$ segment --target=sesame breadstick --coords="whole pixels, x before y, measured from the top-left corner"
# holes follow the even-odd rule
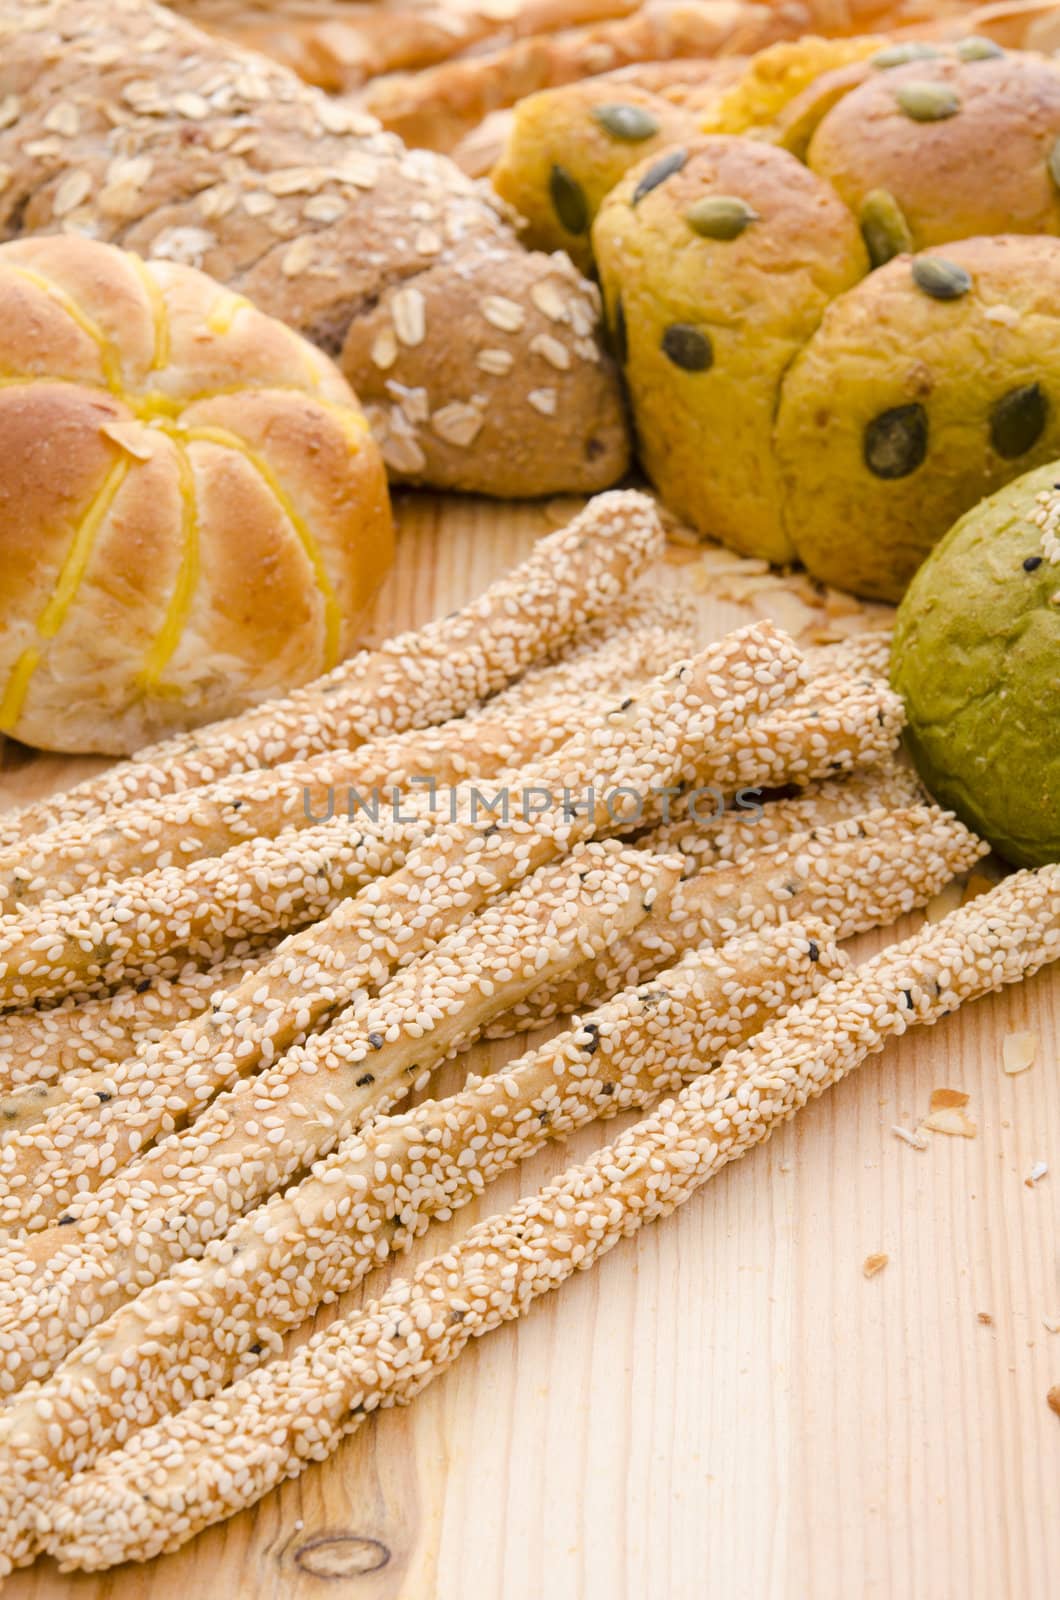
[[[172,979],[151,980],[101,996],[71,998],[49,1009],[32,1009],[0,1014],[0,1134],[45,1114],[52,1106],[70,1098],[78,1083],[126,1059],[141,1046],[158,1041],[172,1028],[207,1011],[215,995],[230,991],[268,960],[275,945],[252,945],[210,968],[187,965]]]
[[[132,801],[178,792],[239,773],[340,747],[347,748],[406,728],[436,724],[460,715],[576,636],[582,624],[610,609],[662,550],[663,536],[653,501],[641,494],[620,490],[595,497],[568,525],[539,541],[529,559],[506,574],[469,605],[414,632],[399,635],[375,650],[362,652],[312,684],[232,718],[156,744],[69,791],[0,817],[0,846],[6,846],[56,825],[100,815]]]
[[[521,878],[621,819],[626,800],[682,780],[705,741],[719,740],[788,692],[801,672],[801,658],[792,641],[766,622],[746,626],[654,681],[601,721],[588,724],[556,753],[511,775],[506,790],[545,801],[534,816],[459,821],[436,828],[400,869],[367,885],[355,899],[344,901],[323,921],[283,942],[269,962],[202,1018],[174,1030],[157,1044],[117,1065],[97,1094],[86,1087],[77,1102],[57,1109],[40,1129],[28,1129],[0,1145],[0,1227],[38,1227],[61,1214],[74,1194],[84,1195],[160,1132],[169,1132],[239,1077],[251,1073],[396,967],[427,948]],[[612,809],[569,802],[591,790],[602,796],[621,796]]]
[[[817,781],[788,799],[762,801],[760,792],[752,791],[739,805],[713,813],[709,798],[697,809],[702,815],[685,815],[679,820],[662,823],[641,836],[639,842],[656,851],[678,851],[686,861],[686,876],[720,862],[733,862],[804,832],[871,811],[897,809],[922,802],[925,794],[913,769],[890,762],[883,762],[838,778]]]
[[[450,1214],[481,1194],[486,1184],[554,1139],[618,1111],[641,1107],[715,1064],[724,1052],[751,1037],[768,1019],[819,989],[847,963],[817,930],[791,925],[736,942],[721,952],[695,952],[646,990],[626,992],[563,1034],[487,1079],[470,1079],[460,1093],[378,1121],[344,1142],[297,1185],[233,1222],[225,1234],[118,1308],[80,1341],[51,1377],[9,1411],[24,1445],[34,1434],[42,1457],[62,1473],[81,1469],[118,1439],[122,1425],[144,1426],[178,1406],[189,1392],[205,1398],[282,1348],[282,1336],[424,1232],[433,1216]],[[51,1440],[42,1400],[73,1390],[87,1427]],[[111,1384],[118,1367],[129,1371],[132,1383]]]
[[[0,1015],[0,1083],[9,1092],[0,1102],[0,1136],[35,1121],[70,1094],[74,1078],[126,1059],[141,1044],[205,1010],[214,991],[232,987],[248,963],[238,956],[204,972],[189,967],[174,980],[161,979],[144,986],[43,1011],[31,1010]],[[918,802],[923,794],[912,768],[884,764],[809,786],[794,798],[750,805],[714,816],[663,823],[637,840],[658,853],[681,853],[687,875],[722,861],[732,862],[812,828],[876,809],[892,810]]]
[[[95,994],[142,978],[174,976],[191,959],[202,965],[217,964],[242,942],[301,928],[322,918],[368,882],[396,869],[433,828],[427,796],[416,796],[396,807],[384,802],[377,818],[339,815],[316,826],[271,838],[252,838],[221,855],[194,862],[189,867],[167,866],[115,883],[100,883],[67,898],[56,898],[0,917],[0,1011],[79,993]]]
[[[806,650],[807,669],[812,676],[830,676],[848,674],[853,677],[874,676],[885,679],[889,677],[893,632],[889,629],[873,629],[847,638],[834,644],[811,647]]]
[[[537,666],[533,666],[469,716],[488,712],[501,705],[509,709],[528,704],[542,697],[600,691],[621,696],[630,691],[630,676],[655,676],[675,659],[695,653],[702,646],[695,604],[687,596],[657,589],[648,589],[627,595],[602,617],[585,625],[572,642]],[[656,637],[664,654],[653,659],[649,652]],[[644,661],[640,660],[640,647],[630,648],[634,637],[643,640]]]
[[[752,787],[771,788],[793,783],[801,785],[884,760],[895,750],[905,719],[903,703],[883,679],[870,675],[852,677],[840,673],[810,678],[788,701],[746,726],[736,738],[719,750],[705,749],[697,774],[701,783],[729,792]],[[671,814],[676,818],[682,813],[679,801]]]
[[[135,987],[96,997],[68,1000],[49,1009],[0,1014],[0,1091],[25,1092],[16,1103],[28,1108],[30,1091],[37,1096],[40,1115],[66,1095],[54,1083],[58,1076],[95,1070],[127,1058],[140,1043],[155,1040],[166,1030],[204,1011],[216,989],[228,989],[265,957],[235,955],[205,970],[186,965],[173,979],[144,980]],[[625,621],[615,628],[597,623],[586,629],[584,638],[554,663],[533,669],[466,720],[496,721],[501,714],[522,715],[554,698],[601,693],[625,696],[633,682],[695,650],[695,627],[683,597],[650,592],[629,605]],[[22,1119],[7,1100],[0,1102],[0,1132]],[[64,829],[55,827],[47,836],[52,850],[58,849]],[[122,807],[117,816],[125,819],[135,807]],[[522,760],[530,756],[524,742],[519,751]],[[463,731],[463,720],[445,726]],[[209,792],[208,786],[195,792],[200,799]],[[147,808],[166,802],[140,802]],[[97,824],[83,824],[86,833]]]
[[[0,908],[21,910],[119,880],[170,867],[187,870],[193,863],[292,829],[309,830],[315,820],[349,809],[351,792],[369,802],[374,792],[384,791],[388,804],[399,793],[428,781],[447,786],[472,777],[491,777],[504,768],[552,753],[588,718],[600,715],[635,685],[693,652],[688,630],[656,625],[622,630],[616,638],[575,663],[539,669],[537,694],[513,701],[505,691],[475,713],[434,727],[372,740],[351,751],[340,750],[239,775],[173,795],[136,802],[100,817],[55,827],[0,852]],[[565,685],[561,691],[546,692],[550,681]],[[255,875],[269,869],[256,863],[248,872]],[[567,686],[585,683],[580,693]]]
[[[855,816],[790,837],[761,851],[752,850],[736,863],[710,866],[682,880],[669,894],[660,894],[650,916],[626,937],[615,940],[597,957],[550,985],[542,985],[488,1030],[490,1037],[505,1037],[649,979],[691,947],[722,944],[747,927],[759,928],[794,919],[810,920],[831,929],[838,939],[890,923],[931,899],[952,878],[988,853],[989,846],[950,814],[931,804]]]
[[[476,1224],[463,1239],[388,1289],[375,1303],[333,1323],[288,1359],[269,1362],[211,1400],[196,1401],[138,1433],[65,1486],[34,1522],[33,1502],[42,1460],[36,1442],[23,1446],[12,1425],[0,1503],[9,1562],[28,1559],[38,1544],[68,1568],[96,1569],[178,1548],[198,1531],[259,1500],[268,1490],[326,1456],[377,1407],[409,1401],[450,1364],[469,1341],[524,1313],[533,1301],[593,1264],[622,1238],[675,1209],[723,1167],[748,1152],[801,1108],[913,1025],[930,1025],[964,1002],[1022,979],[1060,956],[1060,865],[1017,874],[980,899],[845,974],[788,1013],[591,1158],[506,1211]],[[48,1412],[61,1439],[64,1421],[76,1414],[75,1386]]]
[[[393,871],[434,826],[431,794],[420,794],[396,808],[384,801],[379,818],[361,819],[352,830],[342,816],[289,836],[250,840],[218,857],[195,862],[188,868],[166,867],[116,885],[102,884],[66,900],[46,902],[20,915],[0,916],[0,1009],[118,985],[135,975],[172,974],[190,955],[203,964],[223,958],[234,941],[300,926],[325,916],[368,880]],[[644,779],[637,793],[647,794],[656,783],[651,763],[638,774],[638,756],[652,748],[667,752],[666,740],[650,725],[652,714],[670,728],[670,711],[690,695],[686,716],[697,703],[697,686],[704,688],[699,742],[685,740],[680,776],[691,771],[692,752],[703,743],[723,745],[746,720],[793,691],[801,674],[801,656],[790,640],[770,624],[755,624],[738,631],[644,687],[642,694],[585,720],[557,750],[508,777],[527,790],[553,788],[556,807],[563,813],[567,789],[615,790],[635,777]],[[609,739],[623,743],[632,772],[612,771],[599,760]],[[579,767],[587,782],[575,782]]]
[[[567,859],[542,868],[397,975],[333,1026],[216,1100],[195,1123],[143,1153],[94,1193],[74,1202],[65,1223],[6,1250],[0,1262],[0,1390],[10,1393],[28,1378],[46,1374],[95,1322],[188,1256],[196,1256],[245,1212],[302,1173],[361,1125],[426,1083],[434,1066],[474,1041],[486,1024],[545,980],[590,957],[646,916],[655,896],[678,880],[679,862],[608,842],[580,845]]]

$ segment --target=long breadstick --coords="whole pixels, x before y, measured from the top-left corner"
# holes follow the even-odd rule
[[[359,798],[368,803],[381,790],[387,803],[430,780],[441,786],[494,775],[502,769],[552,753],[589,717],[598,716],[647,678],[695,652],[693,630],[672,618],[620,629],[609,641],[576,661],[537,670],[528,693],[501,692],[477,712],[427,729],[414,729],[357,746],[243,774],[173,795],[133,803],[100,817],[54,827],[0,853],[0,908],[28,907],[162,868],[188,869],[192,863],[295,829],[309,830],[314,820],[349,811]]]
[[[180,967],[189,953],[200,960],[220,959],[233,941],[307,923],[327,913],[369,879],[392,870],[432,827],[428,795],[396,813],[384,803],[378,821],[357,820],[352,832],[341,817],[288,839],[257,839],[186,869],[165,868],[117,886],[103,885],[63,902],[47,902],[24,915],[0,918],[0,1006],[16,1007],[36,999],[118,984],[137,974],[153,975]],[[677,776],[686,776],[700,743],[721,744],[752,715],[774,704],[797,685],[802,660],[793,643],[771,625],[756,624],[732,634],[604,714],[588,719],[558,750],[512,775],[506,787],[552,789],[561,827],[568,807],[560,791],[579,786],[610,792],[622,789],[646,794],[656,783],[659,763],[674,771],[665,733],[676,717],[691,716]],[[626,764],[611,769],[599,760],[609,744],[623,744]],[[466,838],[478,838],[473,824]],[[599,830],[590,816],[589,832]]]
[[[748,726],[722,749],[705,749],[697,771],[700,783],[730,793],[745,788],[778,788],[791,783],[802,785],[889,758],[897,743],[905,720],[903,702],[882,679],[869,674],[858,678],[838,673],[810,679],[786,702]],[[671,812],[675,819],[683,815],[680,801]]]
[[[606,842],[579,846],[565,861],[542,868],[399,974],[330,1029],[214,1102],[192,1126],[162,1141],[112,1177],[100,1190],[73,1202],[65,1225],[35,1235],[22,1251],[11,1245],[0,1262],[0,1389],[10,1393],[23,1380],[46,1373],[88,1328],[129,1296],[223,1233],[231,1222],[329,1152],[369,1115],[378,1115],[428,1079],[432,1067],[475,1040],[484,1025],[527,994],[542,977],[557,976],[645,918],[654,898],[679,878],[679,863]]]
[[[159,1041],[178,1024],[197,1018],[209,1009],[215,996],[231,991],[269,960],[275,945],[253,946],[205,970],[188,965],[174,978],[149,981],[102,996],[72,999],[45,1010],[31,1009],[0,1014],[0,1135],[42,1118],[53,1107],[71,1099],[79,1084],[107,1071],[145,1046]]]
[[[116,1068],[103,1094],[54,1113],[39,1134],[33,1128],[0,1146],[0,1227],[40,1226],[73,1195],[92,1189],[131,1153],[177,1125],[240,1076],[246,1076],[410,957],[427,948],[512,884],[612,823],[606,808],[570,804],[568,792],[612,792],[623,797],[614,810],[619,819],[626,798],[681,780],[705,740],[716,739],[786,693],[802,666],[793,642],[765,622],[740,630],[652,684],[601,722],[589,725],[553,756],[513,776],[523,789],[545,799],[545,808],[530,821],[513,815],[506,826],[489,818],[444,825],[396,873],[372,883],[322,922],[284,942],[268,963],[197,1022],[191,1022]]]
[[[532,555],[463,609],[352,658],[315,683],[223,722],[157,744],[67,792],[0,818],[0,846],[6,846],[58,824],[101,815],[132,800],[174,793],[241,772],[360,743],[406,728],[440,723],[468,710],[576,635],[581,625],[614,605],[662,549],[662,532],[652,500],[640,494],[621,490],[598,496],[566,527],[539,541]]]
[[[534,1300],[594,1263],[622,1238],[675,1209],[725,1165],[745,1154],[803,1106],[911,1026],[932,1024],[962,1003],[1015,981],[1060,957],[1060,866],[1015,875],[986,896],[870,960],[791,1011],[592,1158],[502,1214],[487,1219],[405,1281],[394,1282],[380,1299],[316,1335],[290,1359],[271,1362],[209,1401],[197,1401],[134,1436],[63,1488],[33,1529],[32,1501],[41,1466],[36,1445],[20,1446],[13,1428],[3,1480],[8,1562],[29,1559],[38,1541],[65,1566],[96,1569],[178,1548],[201,1529],[258,1500],[269,1489],[327,1455],[376,1407],[409,1401],[452,1362],[469,1341],[522,1314]],[[137,1382],[134,1356],[124,1381]]]
[[[721,952],[696,952],[646,990],[629,991],[491,1078],[470,1080],[460,1093],[378,1121],[341,1145],[298,1185],[237,1220],[196,1259],[183,1262],[93,1328],[27,1402],[13,1401],[9,1413],[25,1444],[34,1435],[42,1457],[64,1473],[79,1469],[116,1442],[123,1423],[140,1427],[180,1405],[186,1393],[213,1394],[282,1346],[282,1335],[423,1233],[433,1215],[452,1212],[479,1195],[487,1183],[553,1139],[620,1110],[638,1108],[715,1064],[725,1051],[752,1036],[769,1018],[817,990],[847,963],[818,930],[793,925],[734,943]],[[53,1443],[40,1402],[73,1390],[85,1426]],[[153,1350],[154,1360],[138,1359],[135,1388],[110,1382],[129,1354]]]
[[[745,796],[741,804],[713,811],[709,798],[696,816],[688,815],[687,806],[681,820],[661,823],[640,836],[639,842],[656,851],[677,851],[685,860],[687,877],[707,866],[744,859],[749,853],[788,841],[796,835],[871,811],[894,810],[921,802],[925,795],[913,769],[882,761],[844,777],[817,781],[789,798],[764,801],[760,792]]]
[[[252,958],[235,957],[205,971],[186,969],[173,980],[159,979],[139,987],[42,1011],[29,1009],[0,1016],[0,1136],[41,1119],[53,1107],[68,1099],[78,1079],[131,1057],[140,1044],[155,1041],[166,1031],[206,1010],[213,992],[235,986],[243,972],[267,960],[267,952]],[[874,809],[895,809],[921,800],[922,792],[912,769],[884,764],[813,785],[792,799],[768,802],[760,807],[751,799],[743,807],[699,820],[686,816],[683,821],[660,825],[637,841],[659,853],[681,853],[687,875],[721,861],[734,861],[805,831]]]
[[[650,918],[583,966],[541,986],[490,1028],[490,1037],[506,1036],[652,977],[687,949],[703,944],[719,945],[749,926],[757,928],[792,919],[810,919],[832,929],[840,940],[874,927],[887,926],[912,909],[926,904],[946,883],[987,854],[990,847],[950,814],[928,804],[855,816],[788,839],[733,863],[705,868],[658,897]]]

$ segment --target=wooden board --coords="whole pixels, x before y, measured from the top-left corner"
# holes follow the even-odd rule
[[[216,1600],[229,1596],[306,1600],[333,1592],[357,1600],[1034,1600],[1055,1596],[1060,1564],[1060,1419],[1048,1410],[1045,1392],[1060,1381],[1060,1340],[1042,1322],[1060,1320],[1057,1250],[1060,1185],[1060,970],[967,1009],[930,1033],[908,1036],[803,1114],[767,1146],[726,1171],[674,1217],[621,1246],[520,1323],[479,1342],[409,1409],[380,1414],[332,1459],[172,1557],[104,1577],[62,1577],[45,1562],[9,1581],[11,1600]],[[399,561],[378,609],[380,635],[462,603],[524,553],[549,524],[549,510],[421,499],[403,502]],[[544,1153],[418,1245],[416,1260],[588,1152],[603,1136],[598,1128]],[[915,1123],[940,1085],[968,1091],[977,1139],[934,1137],[924,1153],[899,1142],[890,1127]],[[8,745],[0,769],[0,799],[15,804],[81,775],[86,764],[30,756]],[[1018,1078],[1001,1073],[1002,1038],[1012,1029],[1038,1032],[1038,1063]],[[704,626],[715,634],[744,619],[734,608],[704,601]],[[515,1042],[477,1051],[478,1067],[517,1054]],[[889,1255],[887,1268],[867,1281],[861,1265],[873,1251]],[[1033,1188],[1024,1181],[1038,1159],[1054,1170]],[[692,569],[675,565],[666,580],[687,586]]]

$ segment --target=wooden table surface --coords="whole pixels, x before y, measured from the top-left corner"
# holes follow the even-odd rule
[[[226,1600],[230,1595],[289,1600],[731,1600],[1055,1600],[1060,1579],[1060,1421],[1045,1400],[1060,1376],[1058,1255],[1060,1176],[1060,969],[895,1043],[747,1159],[728,1168],[672,1218],[645,1231],[514,1324],[473,1345],[409,1410],[381,1412],[330,1460],[169,1558],[102,1577],[62,1577],[46,1562],[8,1582],[11,1600]],[[379,606],[379,633],[413,624],[464,601],[524,553],[549,524],[548,510],[420,499],[402,502],[399,560]],[[588,1152],[603,1138],[599,1127],[543,1153],[447,1225],[433,1227],[401,1270]],[[14,804],[81,775],[91,764],[37,757],[9,745],[0,752],[0,802]],[[914,1126],[941,1086],[967,1091],[977,1138],[932,1137],[922,1153],[897,1139],[891,1125]],[[1037,1064],[1015,1078],[1001,1071],[1002,1038],[1013,1029],[1038,1033]],[[714,635],[745,619],[734,607],[703,601],[704,628]],[[517,1041],[475,1051],[475,1068],[509,1059],[523,1046]],[[865,950],[914,928],[917,918],[861,943]],[[878,1251],[890,1260],[869,1280],[862,1263]],[[1054,1170],[1031,1188],[1024,1181],[1038,1160]],[[666,581],[687,585],[692,568],[670,566]],[[379,1292],[380,1273],[349,1301]]]

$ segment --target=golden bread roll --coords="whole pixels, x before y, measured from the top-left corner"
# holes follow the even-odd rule
[[[605,79],[590,79],[565,87],[543,91],[518,102],[503,155],[491,175],[495,189],[525,218],[525,242],[538,249],[564,249],[583,271],[593,264],[589,229],[603,199],[629,169],[695,132],[695,120],[688,112],[633,84],[619,86]]]
[[[392,559],[392,529],[383,463],[352,392],[331,362],[301,337],[195,269],[163,261],[146,263],[117,247],[59,234],[0,245],[0,458],[0,732],[48,749],[121,754],[175,731],[216,719],[317,675],[340,660],[356,642],[358,622]]]
[[[632,171],[604,202],[592,233],[615,348],[625,363],[643,464],[667,503],[690,524],[743,552],[782,563],[794,557],[794,545],[783,523],[780,478],[771,439],[783,373],[816,327],[830,300],[857,282],[869,266],[856,223],[830,187],[786,152],[766,143],[716,135],[671,150]]]
[[[915,250],[987,233],[1060,233],[1060,147],[1060,72],[1049,62],[1024,54],[999,52],[982,41],[979,55],[924,57],[878,68],[827,112],[810,141],[807,159],[811,168],[830,183],[863,224],[876,265],[905,248]],[[876,58],[883,62],[906,53],[899,49]]]
[[[1060,239],[1016,235],[966,240],[914,257],[898,257],[836,300],[784,379],[774,439],[784,486],[785,521],[801,559],[815,576],[872,597],[896,601],[938,538],[972,505],[1029,469],[1060,455]]]

